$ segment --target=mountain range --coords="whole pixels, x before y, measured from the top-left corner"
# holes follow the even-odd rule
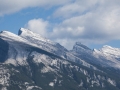
[[[20,28],[19,32],[18,30],[18,35],[12,33],[8,31],[1,31],[0,34],[0,90],[120,90],[120,48],[116,48],[106,45],[101,48],[102,49],[96,50],[98,49],[93,49],[93,50],[79,42],[76,42],[72,50],[68,50],[60,44],[56,42],[54,42],[35,33],[30,30],[24,28]]]

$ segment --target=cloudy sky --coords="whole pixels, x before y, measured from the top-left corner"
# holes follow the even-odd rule
[[[90,47],[91,48],[98,48],[102,47],[102,45],[106,44],[110,45],[114,47],[119,47],[120,49],[120,0],[0,0],[0,31],[5,30],[7,30],[17,34],[18,30],[22,27],[27,28],[37,33],[54,41],[61,43],[61,44],[69,49],[71,49],[75,42],[78,41]]]

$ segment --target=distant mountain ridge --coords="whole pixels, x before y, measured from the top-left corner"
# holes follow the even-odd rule
[[[72,50],[68,50],[64,47],[58,43],[54,42],[35,33],[27,29],[21,28],[18,33],[18,35],[16,35],[8,31],[2,31],[0,34],[0,76],[1,74],[0,81],[0,90],[62,90],[114,90],[120,90],[120,49],[118,48],[114,48],[110,46],[104,46],[102,49],[98,50],[96,49],[92,50],[88,47],[84,45],[79,42],[76,42]]]

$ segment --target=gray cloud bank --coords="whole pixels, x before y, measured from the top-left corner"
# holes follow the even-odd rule
[[[71,0],[0,0],[0,16],[2,16],[6,14],[10,14],[18,11],[26,8],[33,7],[50,7],[54,6],[63,5],[67,3],[73,1]]]

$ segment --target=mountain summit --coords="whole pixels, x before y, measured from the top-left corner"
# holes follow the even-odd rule
[[[47,39],[43,37],[38,34],[34,33],[30,30],[24,28],[20,28],[18,32],[18,35],[24,38],[28,39],[32,37],[33,39],[41,41],[48,43],[54,44],[53,43],[53,42],[48,39]]]
[[[74,46],[73,45],[73,50],[68,50],[64,47],[58,43],[54,42],[39,35],[27,29],[21,28],[18,33],[18,35],[16,35],[8,31],[2,31],[0,34],[0,90],[62,90],[114,90],[120,90],[120,66],[119,68],[120,62],[119,58],[120,54],[120,49],[111,47],[109,46],[104,46],[102,49],[98,50],[92,50],[79,42],[76,42]]]

